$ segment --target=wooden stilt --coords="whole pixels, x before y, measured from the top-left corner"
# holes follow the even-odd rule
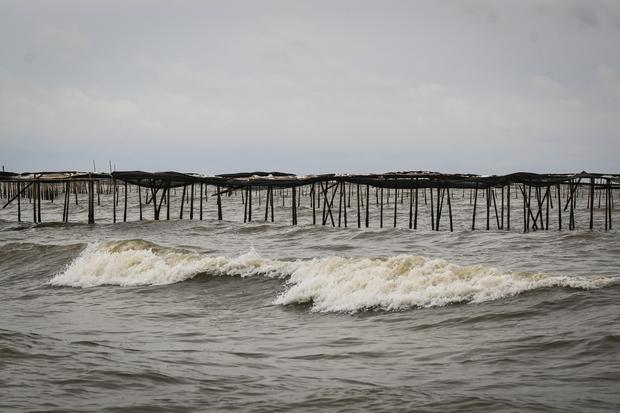
[[[381,187],[380,190],[380,228],[383,228],[383,199],[384,201],[383,194],[383,187]]]
[[[357,227],[360,228],[361,228],[361,220],[360,201],[360,185],[358,182],[356,185],[356,192],[357,212]]]
[[[410,188],[409,191],[409,220],[408,225],[409,229],[412,229],[413,225],[413,188]]]
[[[366,185],[366,196],[365,215],[365,227],[368,228],[369,226],[369,185]]]
[[[397,189],[395,189],[394,208],[393,227],[396,228],[397,224],[397,212],[398,198],[398,194]]]
[[[185,185],[184,184],[181,199],[180,211],[179,215],[179,219],[183,219],[184,206],[186,197],[187,186]]]
[[[414,219],[414,229],[417,229],[418,210],[418,189],[416,186],[415,191],[415,200]]]
[[[200,196],[199,209],[200,207],[199,214],[199,220],[203,220],[203,200],[204,196],[203,191],[203,183],[200,183],[200,190],[199,192]]]
[[[476,184],[474,195],[474,199],[472,221],[472,230],[475,230],[476,210],[477,206],[477,201],[478,187]]]
[[[128,184],[125,180],[124,185],[124,207],[123,222],[126,222],[127,220],[128,199]]]
[[[451,205],[451,201],[450,188],[448,188],[447,191],[447,202],[448,206],[449,218],[450,232],[453,232],[453,221]]]

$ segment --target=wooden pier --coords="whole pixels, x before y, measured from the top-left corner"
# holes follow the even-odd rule
[[[620,194],[620,175],[595,173],[555,174],[516,173],[499,176],[486,176],[416,171],[361,175],[341,175],[331,174],[300,176],[278,172],[259,172],[224,174],[212,176],[174,172],[117,171],[110,173],[88,173],[73,171],[56,172],[32,172],[22,173],[0,172],[0,198],[4,209],[11,207],[17,221],[42,222],[42,210],[46,203],[62,203],[62,214],[56,222],[69,223],[73,205],[79,205],[78,198],[87,196],[86,223],[102,222],[96,215],[102,209],[101,198],[111,198],[111,217],[104,222],[126,222],[128,218],[128,197],[138,195],[138,220],[151,219],[205,219],[205,205],[215,199],[217,220],[242,220],[224,212],[224,198],[238,197],[243,206],[242,222],[274,222],[274,207],[286,210],[292,225],[307,224],[337,227],[404,227],[415,230],[419,228],[423,205],[426,216],[424,220],[430,230],[455,230],[455,213],[463,213],[464,208],[456,212],[454,199],[457,193],[461,200],[469,198],[467,225],[461,215],[459,229],[514,230],[525,232],[547,230],[551,227],[558,230],[593,229],[612,230],[614,197]],[[302,202],[307,213],[306,222],[298,222],[298,212]],[[581,221],[576,222],[578,208]],[[176,204],[178,209],[173,211],[171,204]]]

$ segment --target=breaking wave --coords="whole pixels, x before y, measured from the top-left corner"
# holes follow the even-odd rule
[[[441,259],[431,259],[420,256],[400,255],[385,259],[332,257],[293,261],[282,261],[263,258],[254,250],[236,257],[208,256],[187,250],[164,247],[142,240],[104,242],[91,244],[62,272],[54,276],[48,283],[55,286],[90,287],[104,285],[138,286],[171,284],[190,279],[199,274],[218,276],[264,276],[284,279],[284,291],[274,299],[274,304],[312,304],[312,311],[329,312],[353,312],[371,309],[395,311],[418,307],[443,306],[456,303],[480,303],[512,296],[528,291],[544,288],[596,289],[615,283],[619,279],[612,277],[569,277],[537,273],[513,272],[480,265],[460,266]]]

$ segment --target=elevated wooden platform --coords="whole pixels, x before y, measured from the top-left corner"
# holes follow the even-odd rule
[[[348,226],[347,213],[353,196],[358,227],[369,226],[370,189],[375,189],[376,204],[379,210],[380,228],[384,225],[383,190],[393,191],[395,197],[400,196],[402,205],[405,195],[409,202],[409,228],[417,229],[419,190],[423,191],[425,203],[428,191],[431,204],[431,229],[438,230],[444,207],[448,210],[449,230],[453,230],[451,192],[457,189],[470,190],[470,202],[473,206],[471,230],[476,229],[476,215],[479,196],[486,201],[486,230],[491,228],[490,221],[494,211],[498,230],[510,230],[511,191],[521,198],[523,205],[523,231],[549,229],[550,210],[555,197],[557,214],[557,228],[562,230],[562,211],[568,211],[568,229],[575,229],[575,197],[585,191],[589,213],[589,229],[594,229],[594,195],[605,198],[605,230],[612,229],[613,194],[620,190],[620,174],[587,173],[541,174],[520,172],[504,175],[449,174],[425,171],[404,171],[379,174],[349,175],[327,174],[299,176],[282,172],[244,172],[214,175],[174,172],[116,171],[109,173],[99,173],[72,171],[48,171],[16,173],[2,171],[0,175],[0,197],[6,199],[3,209],[17,201],[17,220],[22,221],[21,199],[27,199],[33,206],[33,222],[41,222],[41,203],[63,197],[64,207],[61,222],[69,222],[69,197],[79,192],[88,194],[88,223],[95,223],[95,204],[100,205],[99,197],[102,193],[113,196],[113,222],[117,222],[117,208],[123,195],[123,221],[127,221],[127,198],[129,192],[137,190],[142,220],[142,196],[144,190],[145,204],[153,204],[153,219],[160,219],[162,206],[166,205],[166,219],[170,219],[171,189],[182,188],[179,218],[183,219],[183,209],[187,203],[193,220],[194,200],[199,199],[199,219],[203,219],[203,201],[208,196],[217,197],[217,219],[223,219],[222,196],[241,192],[244,206],[244,222],[252,221],[252,193],[266,193],[265,221],[274,220],[273,203],[274,191],[290,193],[291,224],[297,225],[297,208],[302,197],[309,197],[312,209],[312,224],[317,224],[317,208],[322,214],[320,224],[336,226],[335,211],[337,202],[339,227],[344,214],[344,226]],[[397,223],[397,202],[394,202],[394,227]]]

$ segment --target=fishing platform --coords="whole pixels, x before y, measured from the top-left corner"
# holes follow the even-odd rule
[[[240,197],[243,208],[243,223],[261,220],[274,222],[274,196],[282,201],[282,208],[286,209],[292,225],[298,225],[298,210],[305,198],[308,224],[316,225],[371,227],[371,219],[382,229],[389,211],[391,224],[396,228],[399,215],[407,228],[418,229],[422,198],[431,231],[454,230],[453,209],[455,191],[460,191],[463,198],[469,193],[467,228],[477,230],[477,217],[486,230],[511,230],[511,211],[519,210],[519,231],[549,230],[549,221],[555,221],[552,227],[562,231],[564,218],[568,230],[576,230],[577,199],[581,199],[580,209],[586,209],[584,228],[595,229],[595,208],[599,217],[604,214],[600,229],[611,230],[614,207],[614,194],[619,194],[620,175],[584,172],[572,174],[541,174],[521,172],[504,175],[449,174],[423,171],[392,172],[380,174],[350,175],[327,174],[299,176],[281,172],[247,172],[213,175],[173,172],[115,171],[107,173],[68,171],[15,173],[2,171],[0,175],[0,199],[4,199],[3,210],[11,204],[20,223],[31,209],[33,223],[42,223],[41,208],[46,203],[62,202],[63,207],[60,222],[68,223],[72,203],[78,204],[78,194],[85,194],[87,199],[87,223],[96,223],[96,211],[102,209],[101,196],[112,197],[110,222],[128,221],[128,198],[138,196],[139,221],[147,218],[143,208],[152,209],[152,220],[185,218],[202,220],[205,216],[204,207],[209,198],[216,198],[217,219],[222,220],[225,214],[223,198]],[[172,200],[180,194],[177,211],[171,211]],[[264,198],[264,211],[257,217],[257,206],[262,206]]]

